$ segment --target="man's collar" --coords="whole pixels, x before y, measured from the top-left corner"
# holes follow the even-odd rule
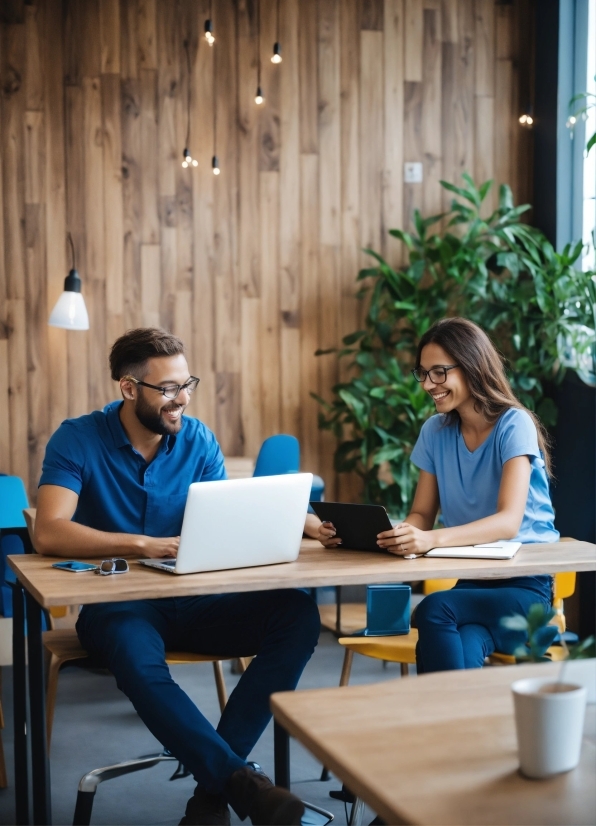
[[[119,415],[123,405],[123,401],[114,401],[106,405],[103,411],[106,416],[107,423],[116,448],[121,448],[127,445],[132,445],[124,429]],[[169,454],[173,449],[176,442],[176,434],[168,434],[161,442],[157,453],[167,451]],[[183,418],[182,428],[185,424]]]
[[[114,442],[115,447],[119,448],[131,444],[128,438],[120,420],[119,413],[123,405],[123,401],[115,401],[106,405],[103,411],[106,416],[107,423]]]

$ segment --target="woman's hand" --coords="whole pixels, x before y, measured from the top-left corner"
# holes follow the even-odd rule
[[[378,534],[377,539],[377,544],[391,553],[401,556],[406,556],[424,554],[435,546],[433,531],[424,531],[406,522],[402,522],[394,527],[389,531]]]
[[[327,521],[320,524],[317,537],[316,538],[326,547],[335,547],[342,544],[342,539],[336,536],[336,530],[333,524]]]

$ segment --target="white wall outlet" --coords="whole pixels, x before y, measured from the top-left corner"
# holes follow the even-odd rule
[[[404,181],[407,183],[421,183],[423,180],[423,164],[420,162],[406,162],[404,165]]]

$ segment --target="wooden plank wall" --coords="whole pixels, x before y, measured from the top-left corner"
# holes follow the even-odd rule
[[[215,429],[226,454],[255,455],[263,438],[282,430],[300,436],[304,467],[325,477],[328,497],[351,495],[347,482],[338,486],[332,468],[333,440],[316,429],[317,406],[310,391],[326,394],[339,375],[334,357],[314,358],[315,349],[333,346],[359,323],[354,278],[365,261],[361,248],[371,245],[399,264],[400,248],[386,230],[408,224],[414,206],[432,214],[447,204],[437,181],[458,181],[462,172],[511,183],[519,200],[529,199],[531,137],[518,127],[520,72],[530,42],[528,0],[500,4],[486,0],[260,0],[261,37],[259,42],[257,0],[214,0],[215,44],[211,49],[201,35],[210,0],[14,0],[0,4],[0,470],[24,477],[33,500],[46,440],[62,419],[92,410],[117,396],[107,370],[107,349],[118,334],[135,325],[163,325],[186,339],[191,370],[203,379],[190,411]],[[47,327],[47,319],[70,266],[66,232],[71,231],[92,327],[87,333],[71,333]],[[188,84],[191,98],[190,147],[199,167],[182,170]],[[420,160],[425,168],[423,184],[403,184],[403,162]],[[254,105],[259,52],[266,104]],[[270,63],[272,43],[280,37],[284,62]],[[210,163],[215,150],[222,174],[214,178]]]

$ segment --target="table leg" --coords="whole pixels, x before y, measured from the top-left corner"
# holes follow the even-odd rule
[[[285,729],[274,719],[274,758],[275,784],[290,790],[290,751],[289,736]]]
[[[29,680],[30,714],[30,738],[32,759],[33,815],[33,824],[51,824],[51,793],[49,763],[47,751],[45,700],[44,650],[42,640],[42,608],[28,591],[26,597],[28,634]]]
[[[28,765],[27,732],[27,681],[25,647],[25,609],[24,592],[21,585],[18,581],[12,584],[13,622],[13,695],[14,741],[15,788],[15,813],[17,826],[23,826],[29,823],[29,788]]]

